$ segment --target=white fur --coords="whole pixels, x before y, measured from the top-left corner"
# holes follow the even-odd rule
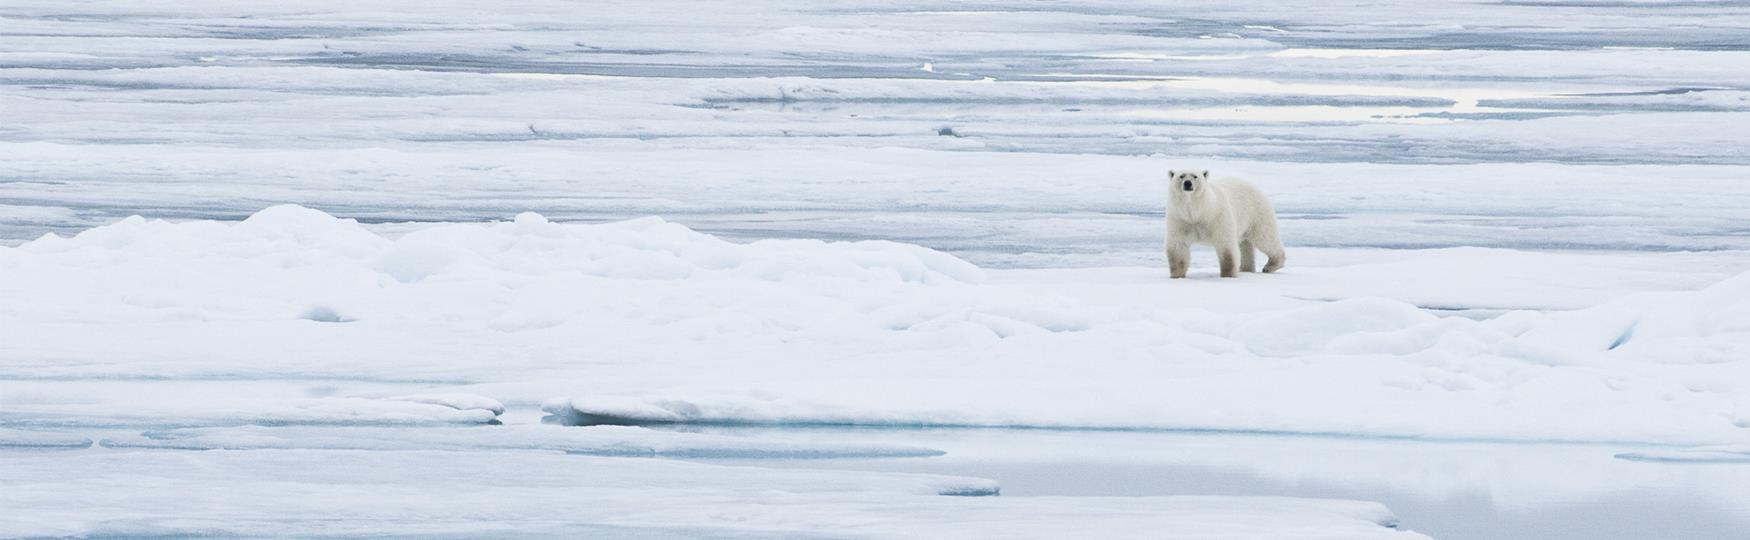
[[[1218,255],[1222,277],[1236,277],[1239,271],[1255,272],[1254,247],[1269,258],[1262,271],[1273,272],[1285,265],[1286,258],[1273,209],[1263,192],[1243,180],[1228,178],[1210,180],[1207,171],[1169,171],[1170,193],[1167,214],[1166,252],[1172,278],[1184,278],[1188,272],[1190,245],[1201,244],[1214,247]],[[1183,189],[1188,181],[1191,191]]]

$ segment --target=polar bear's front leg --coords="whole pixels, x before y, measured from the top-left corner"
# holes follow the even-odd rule
[[[1238,273],[1239,255],[1239,247],[1236,243],[1218,246],[1218,256],[1221,277],[1228,278],[1237,277]]]
[[[1188,270],[1190,247],[1189,243],[1169,238],[1166,249],[1166,254],[1168,259],[1171,278],[1183,278],[1187,276]]]

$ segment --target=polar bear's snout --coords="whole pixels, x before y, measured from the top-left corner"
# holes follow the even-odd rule
[[[1185,191],[1194,191],[1194,185],[1191,180],[1185,180],[1182,184],[1182,189]]]

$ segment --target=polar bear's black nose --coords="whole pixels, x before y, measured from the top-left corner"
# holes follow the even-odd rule
[[[1184,191],[1193,191],[1193,182],[1189,180],[1183,181],[1182,187]]]

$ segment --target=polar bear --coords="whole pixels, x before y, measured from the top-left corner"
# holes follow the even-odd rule
[[[1262,270],[1267,273],[1281,269],[1287,259],[1279,236],[1275,214],[1266,196],[1256,187],[1242,180],[1231,178],[1211,180],[1207,171],[1168,171],[1171,182],[1167,218],[1166,252],[1172,279],[1187,276],[1191,244],[1212,245],[1218,253],[1221,277],[1237,277],[1237,272],[1255,272],[1254,248],[1263,251],[1269,259]]]

